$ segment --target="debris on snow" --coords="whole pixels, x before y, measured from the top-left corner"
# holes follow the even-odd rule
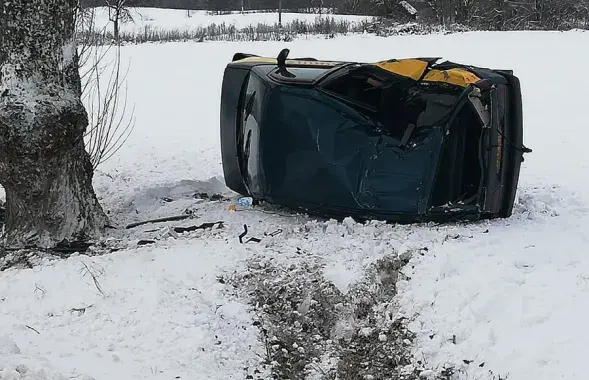
[[[158,223],[172,221],[178,221],[188,219],[192,217],[194,217],[190,214],[181,214],[183,215],[179,215],[161,218],[153,219],[129,224],[124,228],[128,229],[151,223]]]

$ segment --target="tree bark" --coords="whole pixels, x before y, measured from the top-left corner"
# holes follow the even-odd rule
[[[113,21],[113,28],[114,38],[117,42],[119,39],[119,24],[120,14],[120,10],[118,7],[115,11],[115,17]]]
[[[89,156],[85,150],[83,136],[88,124],[88,117],[81,100],[81,83],[78,68],[78,58],[75,37],[75,10],[78,0],[15,0],[8,2],[0,2],[0,182],[6,190],[6,218],[5,245],[12,248],[27,247],[51,248],[61,241],[88,240],[100,233],[108,221],[96,197],[92,184],[93,171]]]

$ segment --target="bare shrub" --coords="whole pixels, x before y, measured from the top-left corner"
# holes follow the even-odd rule
[[[313,21],[306,21],[296,20],[280,25],[276,23],[272,24],[260,23],[256,25],[250,25],[243,28],[238,28],[234,25],[224,23],[207,25],[202,27],[186,28],[163,29],[147,25],[139,32],[127,31],[120,31],[117,40],[111,31],[103,30],[94,30],[92,39],[101,44],[109,44],[116,40],[122,43],[133,43],[191,41],[201,42],[206,41],[229,41],[233,42],[252,41],[270,41],[283,40],[286,35],[289,39],[301,35],[327,35],[332,36],[364,31],[366,24],[362,23],[355,24],[347,20],[337,20],[332,17],[319,17]]]
[[[134,108],[128,111],[126,80],[128,71],[121,74],[121,44],[112,38],[104,39],[107,34],[106,29],[96,30],[94,10],[79,7],[77,22],[77,36],[80,59],[80,75],[82,79],[82,98],[88,114],[89,124],[84,136],[85,144],[94,169],[114,155],[127,140],[134,128]],[[111,60],[105,58],[115,55]]]

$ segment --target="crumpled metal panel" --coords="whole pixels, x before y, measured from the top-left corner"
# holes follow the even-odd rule
[[[275,200],[294,199],[304,202],[341,208],[362,209],[379,214],[384,213],[421,213],[425,210],[420,206],[429,191],[428,184],[442,138],[441,129],[432,128],[416,143],[404,149],[399,147],[399,140],[388,136],[376,128],[373,122],[346,105],[313,91],[285,87],[273,91],[269,97],[260,134],[260,144],[267,197]]]

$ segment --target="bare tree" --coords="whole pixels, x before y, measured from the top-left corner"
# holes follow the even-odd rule
[[[337,9],[340,11],[346,14],[359,14],[360,12],[362,0],[342,0],[341,7],[341,9]]]
[[[455,18],[454,22],[459,24],[470,25],[473,18],[476,12],[477,0],[455,0]]]
[[[121,57],[120,46],[116,45],[112,53],[116,56],[110,61],[103,63],[105,55],[97,46],[92,51],[92,56],[89,60],[85,74],[87,79],[82,97],[89,114],[89,127],[85,134],[86,149],[90,155],[92,164],[94,169],[114,155],[127,140],[134,128],[134,109],[128,110],[126,86],[124,87],[127,72],[121,74]],[[104,81],[104,76],[108,72],[108,80]]]
[[[6,219],[5,244],[10,247],[52,247],[63,240],[72,241],[88,239],[99,234],[108,222],[92,186],[93,168],[83,140],[88,123],[88,116],[81,100],[82,87],[78,69],[79,61],[75,40],[75,11],[78,0],[17,0],[0,3],[0,181],[6,192]]]
[[[107,0],[107,5],[109,12],[109,19],[113,24],[113,33],[115,40],[119,41],[120,28],[120,24],[133,20],[130,12],[128,8],[129,4],[128,0]]]
[[[92,164],[94,169],[114,155],[126,141],[134,128],[134,110],[127,110],[127,92],[123,93],[127,72],[121,74],[121,47],[119,42],[107,43],[100,37],[105,34],[103,30],[96,30],[94,19],[95,15],[93,8],[86,8],[80,7],[77,14],[77,37],[80,59],[80,69],[82,81],[82,100],[88,112],[89,126],[84,136],[87,151],[90,155]]]

